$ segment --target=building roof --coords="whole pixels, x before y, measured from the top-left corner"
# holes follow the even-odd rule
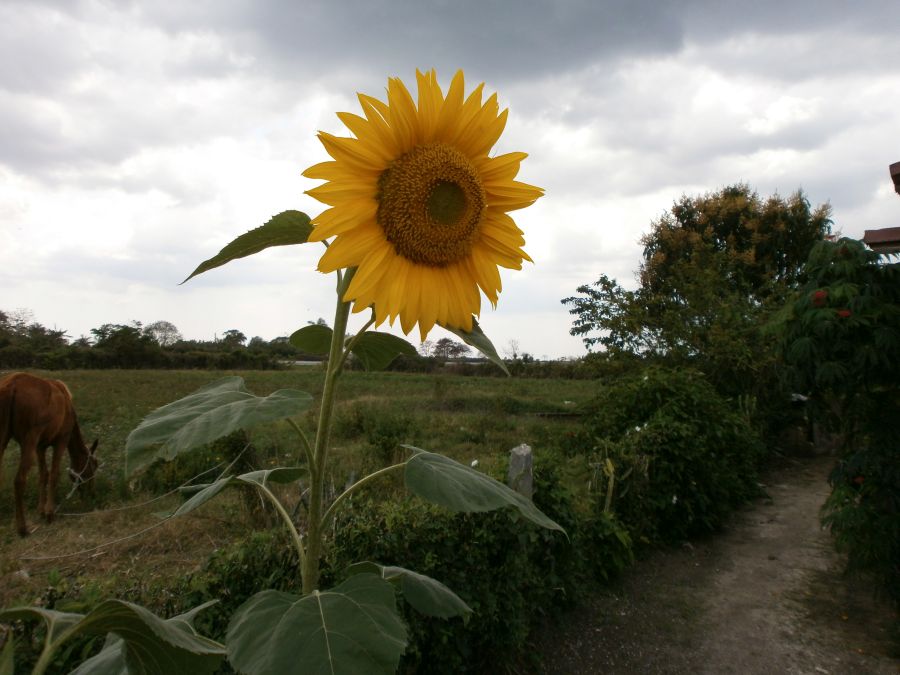
[[[897,162],[890,165],[889,170],[894,184],[895,190],[900,195],[900,162]]]
[[[900,252],[900,227],[892,227],[873,230],[866,230],[862,241],[873,250],[880,253],[895,253]],[[900,163],[891,166],[898,166],[898,175],[900,173]],[[900,175],[896,178],[900,181]]]

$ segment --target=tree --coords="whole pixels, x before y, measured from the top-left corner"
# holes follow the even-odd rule
[[[581,336],[588,349],[598,345],[610,353],[663,361],[671,365],[693,365],[707,374],[723,394],[747,393],[746,384],[756,376],[771,365],[776,351],[772,340],[763,338],[759,329],[802,278],[804,264],[810,250],[830,232],[829,206],[823,205],[813,210],[801,191],[785,199],[776,195],[764,201],[744,184],[699,197],[683,197],[653,225],[642,241],[644,248],[637,289],[631,292],[603,274],[595,284],[578,287],[578,295],[561,300],[575,317],[570,334]]]
[[[234,329],[225,330],[221,341],[224,346],[234,348],[243,347],[247,339],[245,335],[240,330]]]
[[[420,355],[427,358],[427,357],[432,356],[434,347],[434,341],[426,339],[420,345],[418,350]]]
[[[158,364],[163,355],[159,346],[152,337],[144,333],[140,322],[134,321],[131,325],[105,324],[90,331],[95,339],[94,349],[105,357],[100,363],[109,366],[125,368],[131,368],[150,367]]]
[[[514,339],[510,339],[507,344],[507,346],[504,351],[507,358],[514,361],[519,357],[520,351],[520,346],[518,340]]]
[[[150,337],[162,347],[169,347],[182,340],[182,336],[174,324],[164,320],[160,320],[143,327],[143,333]]]
[[[466,355],[470,352],[469,348],[463,344],[446,337],[438,340],[435,344],[432,351],[432,355],[439,359],[446,359],[459,358]]]

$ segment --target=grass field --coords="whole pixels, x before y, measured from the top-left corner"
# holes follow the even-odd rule
[[[261,396],[286,387],[308,391],[318,402],[322,377],[321,369],[311,367],[280,371],[238,372],[122,370],[42,372],[36,374],[64,380],[72,391],[86,441],[99,437],[101,468],[95,500],[75,496],[61,505],[59,518],[49,526],[36,518],[36,470],[31,477],[28,522],[39,527],[29,538],[18,538],[13,527],[11,482],[18,460],[18,449],[13,442],[4,457],[0,504],[0,606],[46,599],[46,595],[71,590],[74,585],[124,597],[138,597],[147,587],[165,587],[165,579],[182,575],[198,567],[213,550],[248,532],[241,500],[230,496],[210,503],[188,517],[162,524],[154,514],[177,506],[178,496],[160,497],[167,489],[222,460],[214,448],[195,452],[176,462],[184,466],[157,468],[138,480],[124,476],[124,445],[128,434],[147,413],[225,375],[241,375],[252,392]],[[532,445],[538,458],[579,424],[576,418],[558,414],[573,411],[596,393],[597,381],[462,377],[450,375],[347,372],[340,381],[330,478],[337,485],[391,461],[401,442],[436,451],[468,463],[477,459],[489,472],[504,460],[509,450],[522,442]],[[293,465],[298,454],[293,432],[285,422],[252,430],[253,461],[260,466]],[[316,408],[304,414],[299,424],[311,435],[315,429]],[[69,482],[61,479],[59,499],[65,499]],[[572,466],[573,476],[585,469]]]

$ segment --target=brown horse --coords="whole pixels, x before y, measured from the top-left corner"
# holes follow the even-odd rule
[[[97,440],[89,450],[84,443],[73,406],[71,393],[62,381],[44,379],[25,373],[14,373],[0,380],[0,462],[9,440],[14,439],[19,443],[21,453],[19,467],[14,482],[16,528],[21,536],[29,534],[24,512],[23,497],[29,471],[37,458],[39,473],[39,511],[49,523],[56,512],[54,504],[63,450],[67,448],[70,458],[70,475],[73,481],[80,484],[93,478],[97,465],[95,455]],[[46,461],[46,450],[49,446],[53,448],[52,463],[49,473]]]

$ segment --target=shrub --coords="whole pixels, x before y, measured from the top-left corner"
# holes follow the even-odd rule
[[[811,253],[805,269],[808,282],[787,305],[772,328],[782,339],[782,354],[797,389],[810,395],[813,415],[820,424],[839,434],[841,458],[830,478],[833,490],[824,508],[824,521],[831,529],[839,549],[847,553],[849,570],[871,572],[900,607],[900,403],[898,350],[900,346],[900,263],[887,261],[855,240],[843,238],[835,242],[821,242]]]
[[[357,499],[338,516],[337,535],[322,571],[325,586],[341,579],[347,565],[364,560],[405,567],[441,580],[469,604],[474,611],[467,621],[437,619],[421,616],[404,603],[402,607],[411,635],[401,670],[408,673],[461,673],[498,672],[518,658],[532,628],[571,604],[589,578],[606,579],[618,572],[631,560],[628,537],[613,515],[598,509],[583,515],[576,510],[572,493],[561,485],[554,461],[541,462],[535,474],[535,504],[565,528],[571,540],[521,521],[515,511],[505,510],[481,514],[456,514],[413,498],[386,495]],[[199,616],[197,624],[200,631],[215,638],[223,636],[232,613],[241,603],[262,588],[298,592],[299,574],[295,554],[285,535],[279,531],[257,533],[245,541],[213,554],[200,572],[185,580],[173,597],[180,597],[180,605],[166,610],[169,615],[217,597],[221,602]]]
[[[737,409],[719,396],[701,373],[685,369],[648,368],[639,374],[625,377],[606,387],[587,407],[586,428],[595,440],[595,452],[598,460],[610,460],[622,482],[617,485],[616,512],[636,538],[648,542],[658,541],[672,543],[718,527],[735,506],[758,493],[757,468],[764,454],[764,448],[757,433]]]

